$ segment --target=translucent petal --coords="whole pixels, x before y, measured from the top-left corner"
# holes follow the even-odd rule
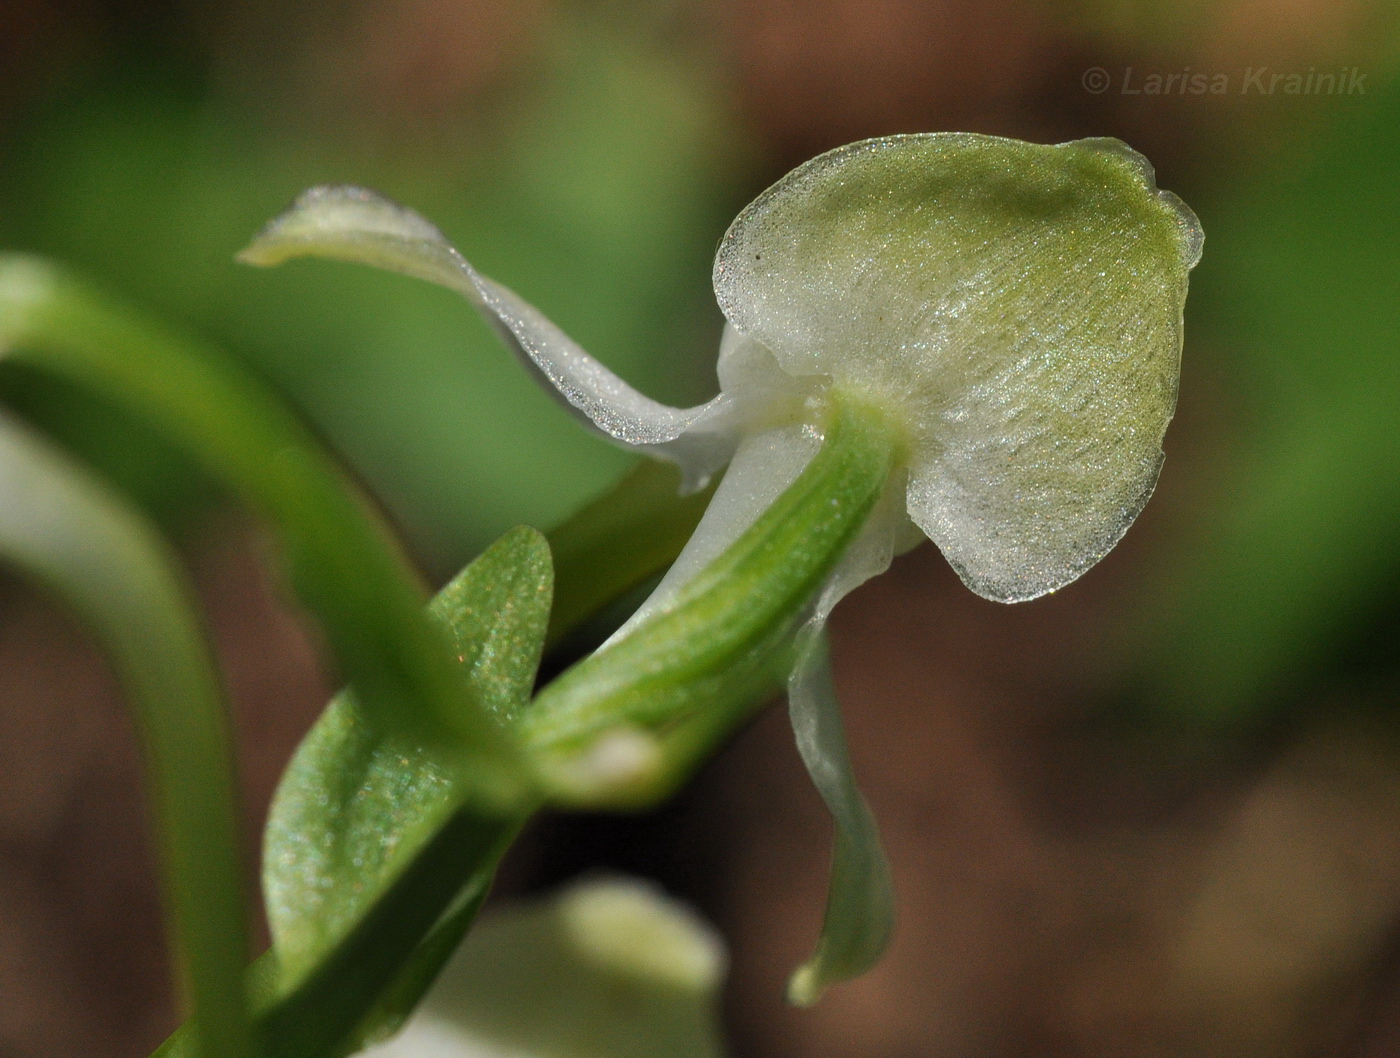
[[[892,474],[861,532],[829,577],[814,605],[809,622],[824,625],[832,610],[849,592],[886,571],[895,555],[903,553],[923,539],[903,508],[907,482],[903,473]]]
[[[1149,497],[1161,464],[1161,441],[1175,404],[1187,274],[1201,254],[1200,225],[1176,197],[1157,190],[1147,162],[1118,141],[1090,139],[1051,147],[970,134],[924,134],[865,141],[835,150],[796,169],[743,211],[725,235],[713,276],[720,305],[733,326],[770,350],[792,375],[826,375],[837,388],[862,393],[904,419],[911,438],[910,516],[939,546],[970,588],[983,596],[1008,602],[1032,598],[1072,581],[1114,545]]]
[[[731,456],[736,443],[729,398],[722,395],[702,406],[682,410],[654,401],[640,393],[592,357],[527,301],[476,271],[429,221],[370,190],[347,186],[321,186],[305,192],[288,210],[271,222],[238,257],[246,263],[270,266],[298,256],[318,256],[368,264],[441,284],[466,296],[528,369],[545,382],[579,418],[611,439],[680,464],[690,487],[697,488]]]
[[[653,593],[608,642],[618,641],[644,620],[668,607],[682,587],[742,535],[780,494],[793,483],[820,449],[820,437],[799,425],[786,425],[754,434],[742,442],[690,540]]]

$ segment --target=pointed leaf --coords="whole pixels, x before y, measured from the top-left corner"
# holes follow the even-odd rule
[[[367,722],[352,691],[336,697],[306,738],[283,777],[268,820],[264,856],[264,887],[269,919],[286,987],[316,965],[343,937],[462,804],[465,794],[452,769],[429,747]],[[505,535],[450,583],[430,605],[430,617],[446,631],[477,698],[506,724],[529,702],[548,618],[552,578],[548,547],[541,535],[523,526]]]
[[[256,1005],[255,1023],[265,1058],[339,1058],[400,1024],[435,977],[486,897],[497,863],[522,823],[527,810],[511,817],[483,811],[432,752],[393,733],[380,735],[358,715],[354,697],[344,692],[332,702],[297,752],[274,801],[265,841],[264,881],[275,946],[252,968],[249,988]],[[458,647],[469,680],[498,715],[510,716],[528,700],[547,620],[551,576],[547,546],[538,532],[523,527],[507,534],[440,593],[429,612]],[[195,1058],[187,1028],[180,1030],[159,1049],[155,1058]]]

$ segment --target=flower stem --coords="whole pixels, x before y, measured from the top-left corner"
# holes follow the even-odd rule
[[[794,483],[721,555],[678,592],[672,604],[550,683],[521,720],[520,733],[529,756],[539,763],[544,781],[558,800],[580,804],[647,804],[674,788],[728,731],[776,688],[785,671],[793,633],[822,584],[863,527],[896,460],[900,435],[879,409],[857,400],[833,395],[825,410],[822,448]]]

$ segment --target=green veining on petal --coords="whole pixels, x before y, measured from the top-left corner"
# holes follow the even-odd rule
[[[1100,139],[1048,146],[970,134],[925,134],[864,141],[827,153],[793,171],[739,214],[720,247],[713,276],[721,308],[737,328],[767,345],[790,374],[826,374],[841,388],[862,392],[905,421],[913,439],[909,500],[911,517],[935,540],[970,588],[1003,602],[1033,598],[1075,579],[1116,543],[1150,495],[1161,463],[1161,441],[1175,405],[1187,277],[1201,250],[1200,224],[1176,197],[1156,189],[1148,162],[1117,141]]]

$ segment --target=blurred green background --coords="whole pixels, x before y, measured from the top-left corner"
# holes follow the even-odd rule
[[[274,279],[233,263],[232,254],[301,190],[317,182],[359,183],[383,189],[435,219],[486,271],[549,309],[560,325],[663,400],[695,402],[714,384],[703,355],[715,344],[719,314],[706,303],[704,280],[712,244],[745,184],[745,141],[725,103],[722,79],[693,48],[664,48],[622,13],[499,11],[459,15],[448,5],[390,12],[327,11],[261,16],[238,32],[249,12],[227,12],[230,25],[206,26],[205,54],[185,36],[204,11],[142,12],[155,40],[124,46],[40,39],[27,59],[42,70],[7,117],[0,241],[61,258],[222,342],[290,394],[382,499],[438,576],[452,572],[512,523],[550,524],[607,485],[626,458],[578,432],[501,351],[467,305],[440,292],[347,269],[298,268]],[[54,430],[114,465],[158,509],[181,504],[188,486],[146,454],[110,451],[111,430],[92,422],[93,409],[64,411],[69,398],[27,384],[19,397]]]
[[[431,217],[483,271],[519,291],[624,377],[659,399],[688,404],[710,396],[720,319],[708,286],[710,256],[730,217],[767,182],[823,148],[885,132],[966,129],[1047,141],[1115,134],[1145,153],[1203,220],[1207,241],[1187,305],[1181,403],[1158,496],[1119,550],[1081,582],[1045,603],[1006,611],[962,596],[934,554],[912,555],[866,598],[865,611],[943,614],[885,629],[878,646],[903,651],[881,671],[849,610],[846,693],[904,879],[908,956],[804,1023],[779,1010],[740,948],[732,1017],[740,1049],[751,1054],[1391,1054],[1400,973],[1400,770],[1392,767],[1400,652],[1400,10],[1380,0],[1081,0],[653,0],[332,0],[296,6],[248,0],[7,0],[0,8],[0,245],[49,255],[224,346],[289,396],[382,502],[431,579],[442,580],[511,524],[552,525],[619,475],[628,458],[582,431],[520,372],[464,302],[437,288],[354,268],[308,262],[267,274],[232,263],[247,237],[309,184],[352,181],[380,189]],[[516,878],[526,888],[602,863],[652,872],[763,947],[764,897],[750,876],[764,830],[750,747],[778,737],[762,726],[699,786],[722,807],[682,806],[655,820],[547,829]],[[0,765],[12,820],[0,834],[13,908],[80,922],[45,878],[79,889],[110,855],[72,836],[104,769],[29,768],[19,756],[73,753],[67,720],[26,744],[53,689],[34,673],[82,648],[23,616],[38,602],[7,588],[1,719],[20,726]],[[118,480],[213,569],[212,616],[295,636],[229,587],[225,506],[177,455],[94,396],[0,364],[0,397]],[[157,978],[129,995],[111,982],[134,963],[67,955],[27,993],[0,984],[0,1054],[140,1053],[168,1015]],[[232,634],[232,669],[301,672],[293,706],[253,678],[241,709],[287,719],[250,728],[253,811],[318,696],[312,648],[278,663]],[[25,934],[12,911],[0,981],[89,933]],[[1292,93],[1274,74],[1338,74],[1349,91]],[[881,748],[902,739],[923,750],[905,770]],[[95,1028],[53,1012],[96,1007],[114,995]],[[1095,953],[1074,971],[1052,958],[1055,949]],[[1191,91],[1190,74],[1224,79],[1224,93]],[[34,866],[36,848],[68,865],[56,876]],[[823,837],[802,851],[820,877]],[[26,824],[24,804],[57,805]]]

